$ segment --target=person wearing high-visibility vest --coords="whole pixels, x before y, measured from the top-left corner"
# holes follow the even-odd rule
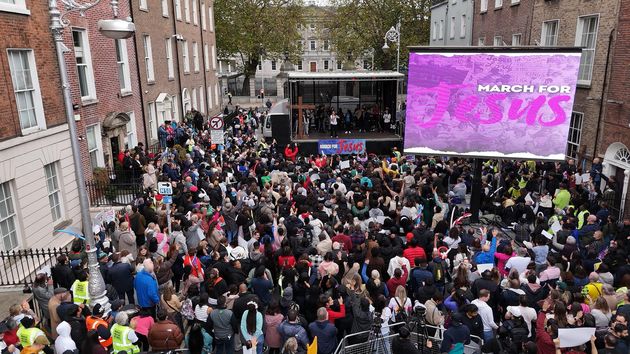
[[[86,317],[86,326],[88,331],[93,330],[99,332],[99,341],[101,345],[106,349],[112,345],[113,341],[111,334],[106,339],[101,336],[101,332],[110,333],[109,324],[107,321],[107,317],[104,316],[103,310],[100,304],[97,304],[93,307],[91,316]],[[100,332],[98,328],[102,328]]]
[[[582,204],[576,212],[577,222],[577,228],[578,230],[582,228],[585,224],[586,219],[590,214],[587,208],[587,204]]]
[[[113,354],[119,353],[123,351],[129,354],[135,354],[140,352],[139,347],[134,343],[138,342],[138,338],[133,328],[129,326],[129,315],[125,312],[119,312],[116,316],[115,323],[111,328],[111,333],[113,348]]]
[[[40,329],[34,326],[35,322],[33,318],[27,316],[20,321],[20,325],[18,330],[16,334],[22,347],[27,347],[32,345],[35,343],[35,339],[41,336],[46,337],[45,333]]]
[[[73,302],[78,305],[83,304],[87,304],[90,300],[89,296],[88,287],[88,274],[85,269],[78,274],[77,278],[72,285],[70,289],[73,295]]]

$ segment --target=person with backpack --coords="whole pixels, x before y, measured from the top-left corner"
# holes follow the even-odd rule
[[[519,308],[515,306],[509,306],[506,314],[506,318],[498,329],[497,334],[498,334],[499,342],[502,348],[509,353],[518,353],[522,347],[523,343],[527,342],[529,335],[529,331],[524,319]]]

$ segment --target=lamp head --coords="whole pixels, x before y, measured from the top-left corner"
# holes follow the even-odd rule
[[[389,47],[387,42],[386,40],[382,48],[384,50],[385,50],[389,49]]]
[[[98,29],[101,34],[108,38],[115,39],[125,39],[129,38],[133,36],[135,32],[135,26],[133,22],[120,19],[113,19],[109,20],[100,20],[98,23]]]

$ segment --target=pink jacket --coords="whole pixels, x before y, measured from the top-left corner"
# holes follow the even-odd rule
[[[265,314],[264,320],[266,325],[265,336],[264,340],[266,345],[271,348],[279,348],[282,346],[282,342],[281,337],[277,329],[283,320],[283,315],[279,313],[275,315],[271,315]]]
[[[496,257],[498,261],[497,263],[497,267],[499,271],[500,274],[507,277],[509,275],[507,269],[506,271],[505,266],[507,262],[511,257],[516,256],[516,252],[511,255],[504,254],[499,252],[495,252],[495,259]]]

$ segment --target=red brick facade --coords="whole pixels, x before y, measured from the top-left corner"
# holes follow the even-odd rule
[[[25,15],[6,12],[0,12],[0,28],[4,29],[0,38],[0,57],[1,73],[4,84],[0,85],[0,96],[4,98],[0,107],[0,141],[10,139],[22,135],[15,99],[7,54],[7,49],[32,49],[34,53],[45,115],[47,129],[65,123],[66,119],[62,94],[60,77],[57,62],[56,52],[50,28],[50,18],[47,1],[29,1],[28,5],[31,15]]]
[[[117,158],[111,154],[111,138],[117,135],[124,136],[124,126],[116,132],[108,132],[102,125],[107,115],[114,113],[121,113],[134,112],[135,118],[136,137],[138,142],[145,142],[145,136],[134,44],[133,38],[126,40],[131,89],[130,93],[123,96],[121,92],[114,40],[103,36],[98,30],[97,24],[100,19],[113,19],[113,12],[109,1],[101,1],[98,5],[86,11],[84,18],[75,13],[66,16],[70,21],[70,27],[64,31],[64,43],[71,51],[65,55],[69,75],[73,104],[79,107],[73,112],[81,118],[77,122],[78,134],[86,138],[86,127],[96,124],[101,125],[102,145],[105,165],[113,168],[112,162]],[[87,30],[91,54],[96,92],[96,100],[91,102],[82,102],[79,87],[76,64],[76,60],[73,49],[72,28],[81,28]],[[88,152],[87,139],[81,139],[81,156],[85,175],[89,180],[92,171]],[[125,18],[130,17],[129,5],[128,1],[119,1],[119,18]],[[124,141],[121,137],[120,149],[124,149]]]
[[[501,36],[503,41],[507,46],[512,45],[512,36],[515,34],[521,34],[521,45],[534,45],[530,38],[530,31],[532,24],[532,11],[535,0],[521,0],[513,5],[511,0],[503,0],[501,7],[495,8],[495,0],[488,0],[487,11],[481,12],[481,1],[474,1],[474,6],[472,44],[474,46],[478,45],[480,38],[483,38],[486,46],[493,46],[495,36]]]

